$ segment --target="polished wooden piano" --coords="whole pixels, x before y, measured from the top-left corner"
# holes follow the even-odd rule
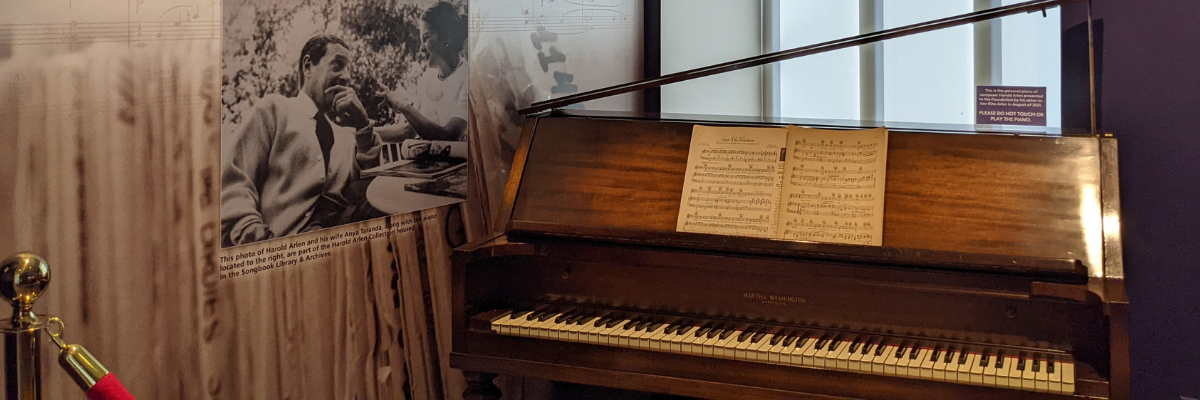
[[[811,397],[886,398],[1129,398],[1128,305],[1123,285],[1119,217],[1116,139],[1110,135],[1053,136],[892,128],[889,140],[883,246],[855,246],[675,232],[692,128],[696,123],[752,126],[775,125],[768,121],[698,121],[626,114],[557,111],[527,119],[503,206],[504,231],[456,250],[453,257],[453,349],[449,363],[470,377],[468,398],[489,398],[500,394],[489,382],[496,373],[689,396],[730,399]]]
[[[1128,302],[1123,285],[1116,138],[1097,132],[1093,97],[1091,129],[1084,133],[1062,134],[925,125],[886,124],[889,132],[882,246],[842,245],[675,232],[693,125],[778,126],[792,123],[830,129],[871,128],[873,123],[668,116],[554,110],[527,117],[500,215],[503,231],[456,249],[453,258],[453,344],[449,362],[468,376],[467,399],[500,397],[491,380],[499,374],[705,398],[878,398],[882,399],[1005,398],[1129,398]],[[1073,0],[1033,0],[1025,2],[851,37],[535,103],[530,112],[797,57],[1062,5]]]

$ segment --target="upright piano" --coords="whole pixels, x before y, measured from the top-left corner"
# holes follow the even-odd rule
[[[864,246],[800,242],[675,232],[692,129],[696,123],[759,127],[770,123],[696,121],[627,115],[561,111],[527,119],[503,206],[505,232],[458,248],[453,255],[453,346],[450,365],[468,372],[471,398],[498,395],[487,381],[501,374],[700,397],[733,399],[820,396],[859,398],[1128,398],[1128,311],[1121,260],[1116,139],[1110,135],[1048,136],[980,132],[956,133],[895,129],[889,133],[883,246]]]
[[[678,232],[676,228],[694,125],[781,126],[795,120],[710,118],[555,110],[527,117],[501,210],[499,232],[454,250],[452,266],[453,338],[450,365],[468,376],[468,399],[498,398],[502,393],[490,381],[499,374],[714,399],[784,398],[973,399],[1129,398],[1128,300],[1123,286],[1116,137],[1095,131],[1064,136],[926,125],[889,126],[882,246],[845,245]],[[1032,1],[834,41],[570,96],[562,102],[580,101],[809,54],[1059,5],[1072,0]],[[873,123],[831,125],[820,120],[802,124],[827,129],[871,128]]]

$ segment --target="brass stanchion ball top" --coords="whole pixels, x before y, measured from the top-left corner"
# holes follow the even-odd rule
[[[47,262],[38,255],[31,253],[18,253],[3,260],[0,264],[0,295],[7,301],[15,305],[26,305],[31,306],[45,290],[50,281],[50,272]]]

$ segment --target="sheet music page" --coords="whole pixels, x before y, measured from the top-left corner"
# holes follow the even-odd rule
[[[888,136],[886,128],[863,130],[824,130],[808,128],[790,127],[781,201],[784,206],[780,216],[779,239],[882,246],[886,163]]]
[[[676,231],[728,235],[762,237],[775,237],[783,163],[782,151],[786,145],[788,128],[715,127],[696,125],[693,131]]]

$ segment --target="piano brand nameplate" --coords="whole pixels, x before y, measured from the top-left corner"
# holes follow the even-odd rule
[[[794,127],[781,128],[716,127],[696,125],[693,130],[676,231],[793,240],[878,246],[882,244],[887,155],[887,130],[883,128],[864,130],[826,130]]]

